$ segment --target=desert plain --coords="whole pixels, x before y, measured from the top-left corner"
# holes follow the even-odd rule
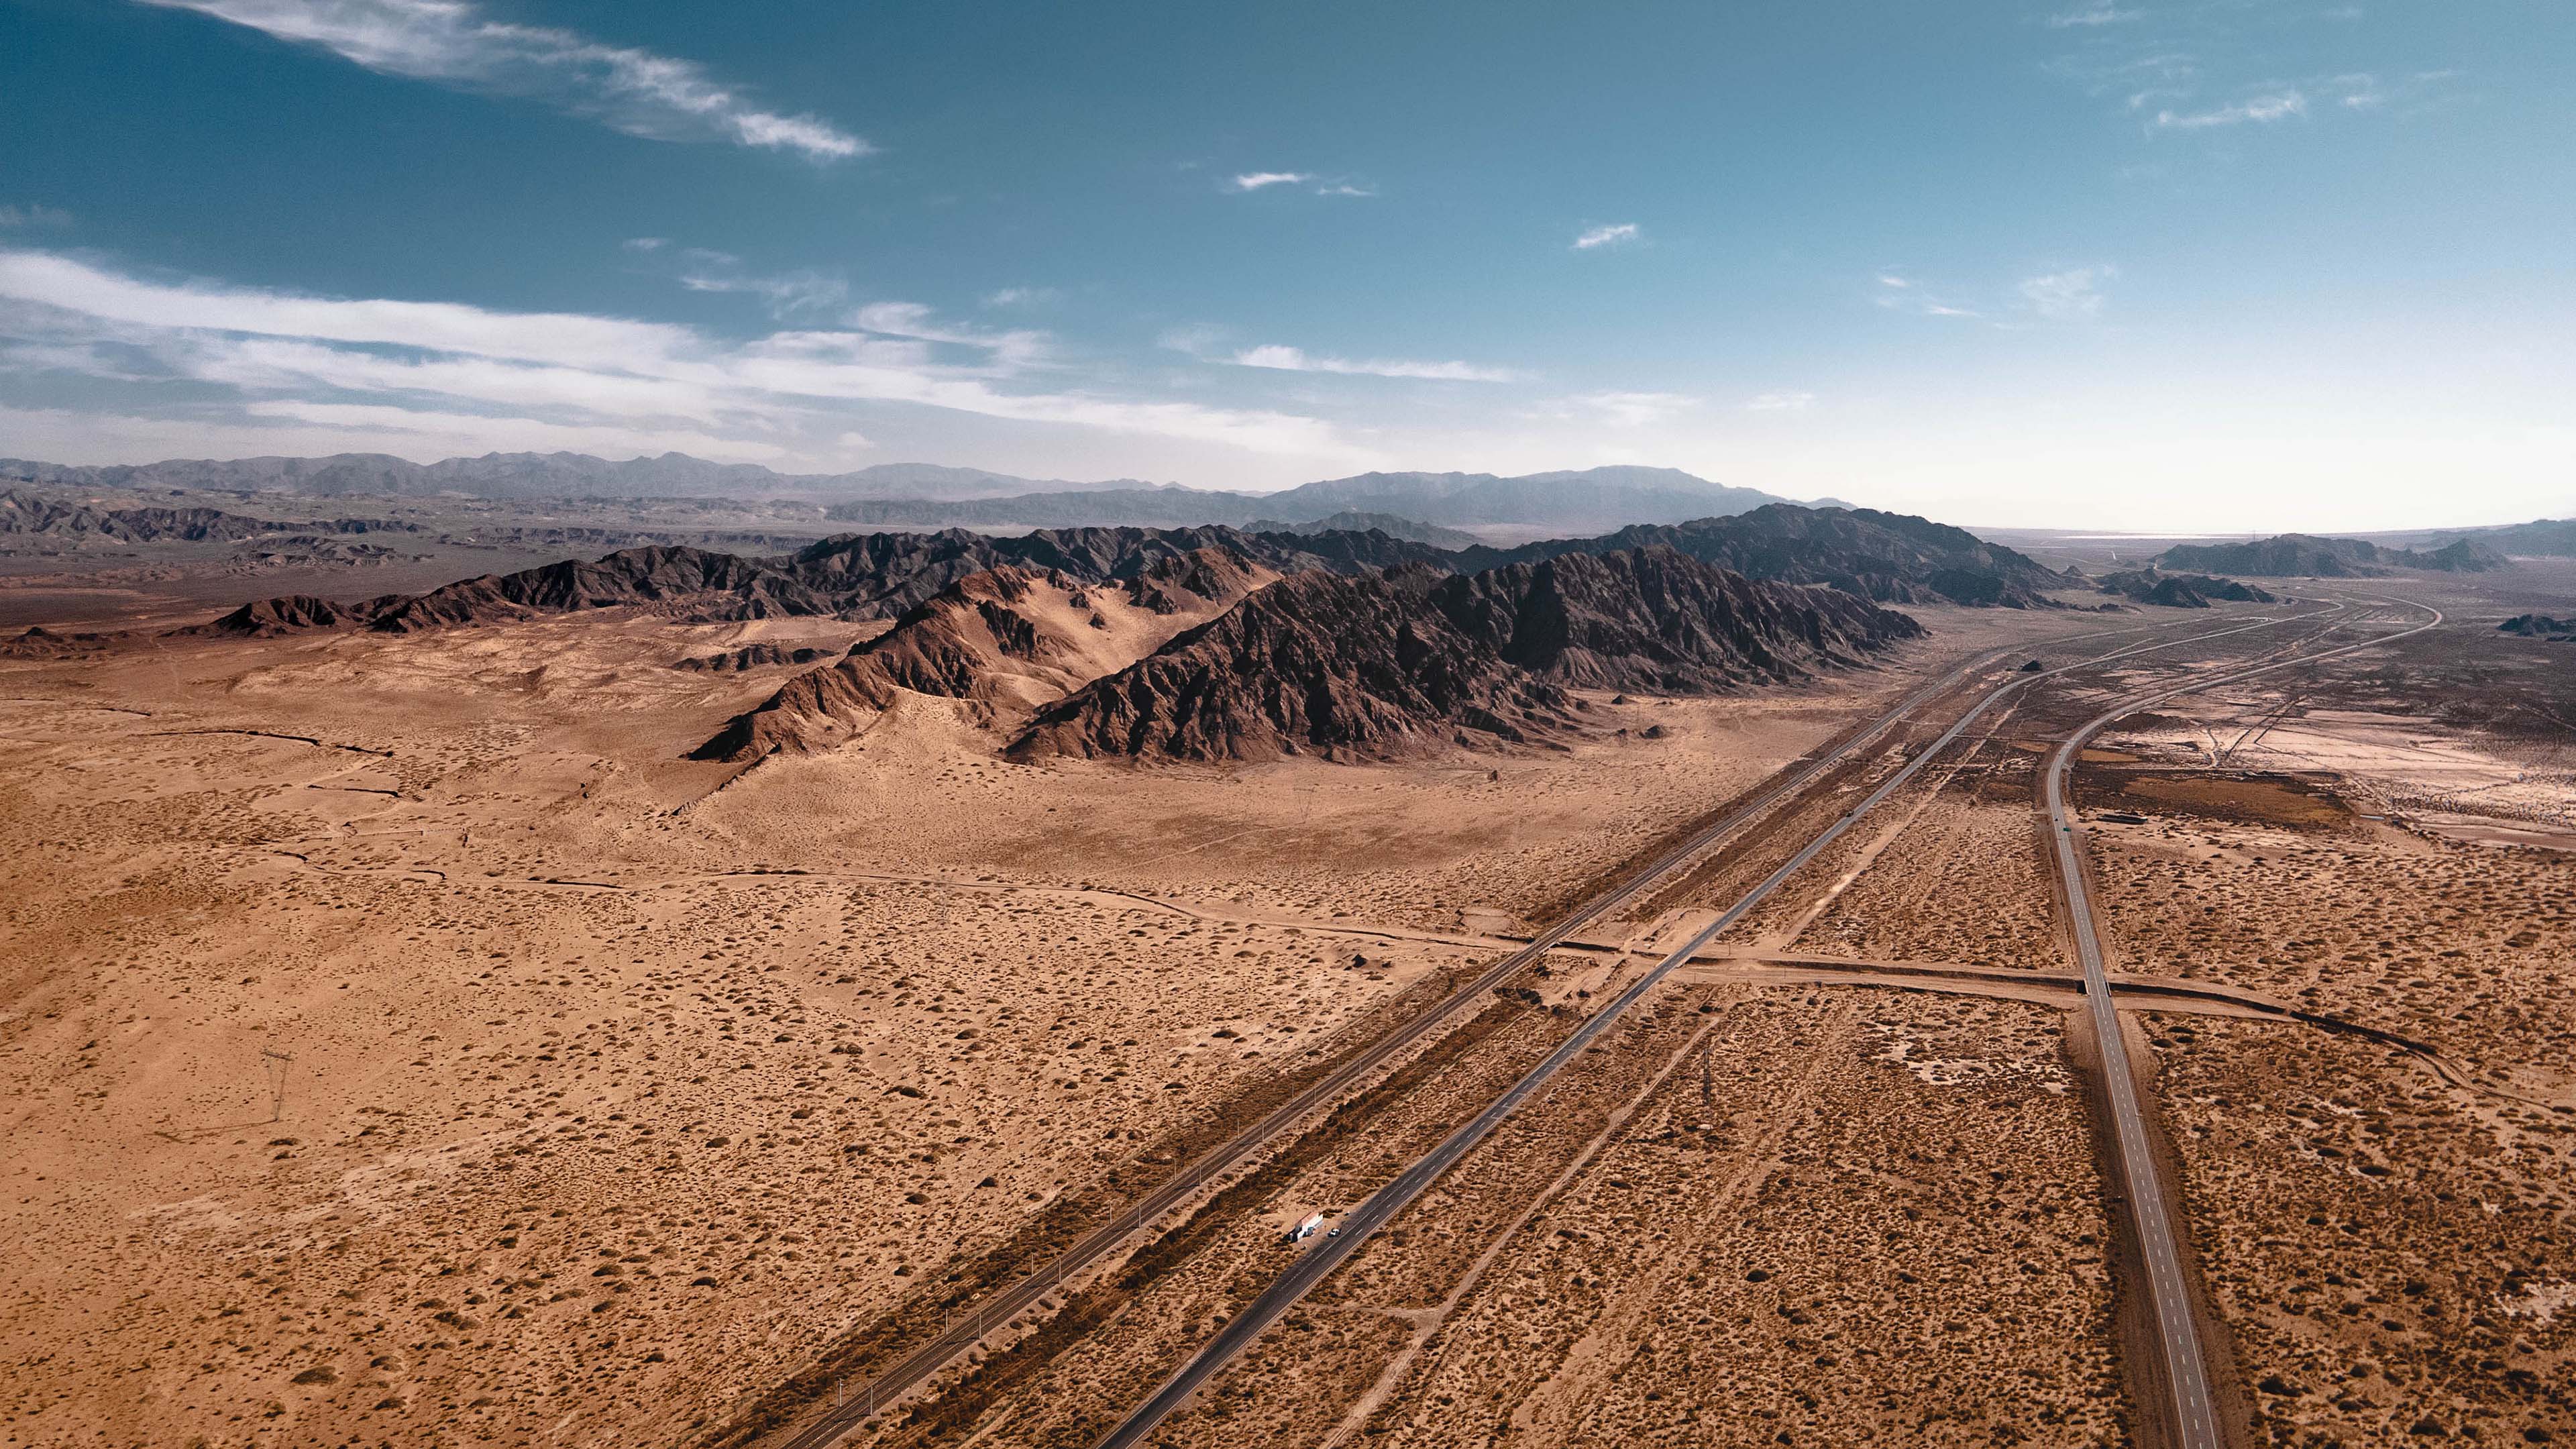
[[[795,671],[672,668],[756,643],[840,653],[886,625],[800,618],[692,624],[622,608],[425,633],[168,638],[75,658],[0,660],[0,1125],[0,1445],[783,1444],[884,1366],[1327,1065],[1365,1046],[1756,787],[1972,657],[2076,659],[2075,635],[2171,624],[2168,613],[1912,607],[1928,636],[1796,685],[1690,697],[1584,692],[1585,729],[1568,739],[1371,762],[1157,763],[1007,756],[969,701],[904,692],[852,743],[746,763],[686,756]],[[2129,661],[2016,696],[1678,972],[1155,1434],[1154,1443],[1446,1444],[2125,1444],[2157,1441],[2096,1068],[2034,791],[2046,749],[2096,707],[2183,669],[2271,658],[2282,629]],[[2152,1097],[2233,1436],[2245,1444],[2554,1443],[2576,1429],[2576,656],[2494,622],[2576,596],[2576,573],[2539,563],[2488,579],[2403,580],[2378,589],[2450,620],[2416,639],[2169,700],[2097,739],[2074,777],[2112,969],[2146,988],[2121,1017]],[[849,1444],[1088,1445],[1280,1271],[1301,1217],[1347,1213],[1905,757],[1917,728],[1572,940],[1025,1311],[849,1434]]]

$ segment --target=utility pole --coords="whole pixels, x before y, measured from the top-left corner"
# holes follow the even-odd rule
[[[291,1054],[264,1047],[260,1053],[265,1071],[269,1079],[272,1097],[272,1115],[269,1120],[272,1124],[281,1120],[288,1070],[294,1058]]]

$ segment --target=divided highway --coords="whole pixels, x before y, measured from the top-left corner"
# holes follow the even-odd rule
[[[786,1449],[825,1449],[858,1427],[875,1412],[915,1388],[982,1338],[988,1328],[1006,1323],[1139,1230],[1179,1205],[1200,1188],[1253,1156],[1306,1116],[1342,1097],[1358,1083],[1460,1011],[1529,966],[1581,928],[1634,900],[1786,798],[1792,797],[1951,689],[2016,650],[1984,652],[1914,691],[1862,729],[1747,797],[1721,818],[1559,921],[1530,942],[1316,1082],[1248,1128],[1204,1153],[1035,1272],[989,1298],[896,1364],[841,1395],[833,1408],[783,1441]]]
[[[2098,1042],[2117,1152],[2144,1259],[2147,1294],[2160,1345],[2178,1449],[2223,1449],[2226,1439],[2219,1422],[2173,1224],[2119,1022],[2079,852],[2080,840],[2064,796],[2068,770],[2087,742],[2120,718],[2173,699],[2297,665],[2310,664],[2392,642],[2440,626],[2444,615],[2425,606],[2431,622],[2352,645],[2275,662],[2127,699],[2074,732],[2053,754],[2045,776],[2044,797],[2057,869],[2065,892],[2082,970],[2089,1019]]]
[[[1941,735],[1710,923],[1592,1016],[1573,1035],[1509,1089],[1337,1224],[1337,1233],[1301,1253],[1275,1282],[1222,1328],[1208,1344],[1099,1443],[1099,1449],[1125,1449],[1141,1440],[1309,1291],[1344,1263],[1356,1250],[1613,1025],[1628,1010],[1929,764],[1995,705],[2032,684],[2127,657],[2316,618],[2317,614],[2288,615],[2158,643],[2139,644],[2050,670],[2020,674],[1990,690]],[[1996,657],[1989,654],[1952,677],[1959,677]]]

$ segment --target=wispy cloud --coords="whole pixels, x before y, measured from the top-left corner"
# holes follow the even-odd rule
[[[2092,265],[2027,278],[2018,285],[2026,306],[2042,318],[2065,322],[2084,321],[2099,317],[2105,301],[2099,287],[2117,275],[2117,269],[2108,265]]]
[[[1875,274],[1876,289],[1871,300],[1881,308],[1926,316],[1964,318],[1977,318],[1979,311],[1940,299],[1903,274],[1891,271]]]
[[[985,332],[944,322],[918,303],[873,303],[830,325],[731,341],[678,325],[589,315],[504,312],[457,303],[327,298],[207,284],[148,281],[50,252],[0,249],[0,370],[76,370],[101,379],[202,383],[228,398],[217,421],[228,427],[279,417],[376,433],[406,425],[444,438],[479,427],[488,438],[580,437],[586,449],[682,447],[737,455],[786,447],[815,448],[860,422],[855,405],[913,405],[1008,420],[1199,442],[1270,455],[1378,461],[1323,420],[1288,413],[1035,387],[1024,374],[1037,334]]]
[[[2240,102],[2192,112],[2161,109],[2155,115],[2155,125],[2161,129],[2194,130],[2253,123],[2264,124],[2305,116],[2308,110],[2308,99],[2299,89],[2285,89],[2252,97]]]
[[[1640,226],[1632,223],[1597,226],[1583,231],[1573,241],[1573,250],[1588,250],[1634,242],[1641,237]]]
[[[697,292],[750,294],[764,299],[772,313],[780,317],[835,309],[847,302],[849,289],[845,280],[817,272],[803,271],[769,276],[690,272],[679,276],[681,286]]]
[[[1331,197],[1372,197],[1377,195],[1376,188],[1346,179],[1303,172],[1264,171],[1236,174],[1225,183],[1224,189],[1236,193],[1245,193],[1285,186],[1305,189],[1318,196]]]
[[[37,204],[20,205],[0,204],[0,229],[37,228],[55,228],[67,226],[73,221],[69,212]]]
[[[2050,28],[2060,29],[2104,26],[2132,21],[2142,18],[2144,11],[2119,9],[2105,0],[2094,0],[2073,10],[2051,15],[2046,22]]]
[[[845,320],[848,325],[876,334],[978,350],[989,355],[995,365],[1014,370],[1039,363],[1047,357],[1048,335],[1034,330],[987,331],[965,325],[943,322],[928,305],[898,301],[873,303],[856,309]]]
[[[1166,329],[1158,335],[1156,346],[1204,359],[1208,353],[1223,343],[1228,331],[1220,326],[1204,322],[1177,325]]]
[[[1059,294],[1056,289],[1044,287],[1016,286],[1001,288],[987,294],[981,299],[983,307],[1001,309],[1038,305],[1055,300]]]
[[[1799,411],[1812,407],[1817,400],[1814,392],[1781,390],[1761,393],[1747,400],[1745,406],[1747,410],[1760,412]]]
[[[724,140],[745,146],[789,150],[819,161],[867,155],[870,144],[817,117],[766,111],[712,77],[695,62],[596,41],[572,31],[489,20],[467,0],[138,0],[144,4],[195,11],[291,42],[319,46],[372,71],[477,90],[537,97],[630,134],[665,140]]]
[[[1697,408],[1700,400],[1687,395],[1665,392],[1601,392],[1576,396],[1569,401],[1595,414],[1611,427],[1629,428],[1645,426]]]
[[[1432,362],[1389,359],[1355,359],[1309,354],[1294,346],[1268,344],[1237,351],[1229,360],[1233,365],[1272,370],[1378,376],[1396,378],[1500,383],[1519,380],[1522,375],[1512,370],[1481,366],[1459,361]]]

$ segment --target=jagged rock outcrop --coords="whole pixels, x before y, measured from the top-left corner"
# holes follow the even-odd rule
[[[1446,580],[1429,591],[1428,600],[1466,633],[1519,667],[1569,685],[1640,692],[1707,693],[1747,683],[1782,683],[1824,668],[1858,665],[1870,651],[1925,633],[1917,621],[1843,592],[1751,580],[1659,545],[1601,555],[1571,554]]]
[[[1826,585],[1884,604],[2053,607],[2044,591],[2075,586],[2080,582],[2006,547],[1988,543],[1963,530],[1917,517],[1871,510],[1772,504],[1739,515],[1700,519],[1678,524],[1632,526],[1598,538],[1551,540],[1509,550],[1472,549],[1459,552],[1455,566],[1466,571],[1581,552],[1598,554],[1659,544],[1755,580]]]
[[[767,667],[809,664],[829,657],[833,651],[814,647],[788,648],[766,640],[729,651],[685,658],[674,662],[672,668],[696,672],[732,673]]]
[[[688,547],[653,546],[619,551],[594,562],[568,560],[516,573],[465,580],[414,597],[391,596],[365,605],[367,628],[383,632],[403,632],[551,613],[634,605],[668,605],[694,621],[731,621],[832,613],[831,602],[802,581],[756,560]]]
[[[960,530],[931,534],[841,535],[781,557],[753,558],[690,547],[659,545],[622,549],[594,561],[566,560],[519,572],[463,580],[420,595],[390,595],[342,606],[335,627],[361,626],[392,633],[500,622],[542,614],[621,606],[651,606],[680,621],[715,622],[801,616],[870,620],[899,617],[971,574],[1005,566],[1052,571],[1089,583],[1123,582],[1213,547],[1279,573],[1319,567],[1349,571],[1412,559],[1444,560],[1442,551],[1376,534],[1250,535],[1228,528],[1170,529],[1100,528],[1043,530],[1017,538],[993,538]]]
[[[2510,618],[2499,625],[2499,631],[2524,637],[2546,639],[2555,642],[2566,642],[2576,637],[2576,619],[2561,620],[2544,614],[2528,613]]]
[[[2168,574],[2152,568],[2109,572],[2095,581],[2103,594],[2126,598],[2138,603],[2168,607],[2207,608],[2214,601],[2268,603],[2277,602],[2276,596],[2258,587],[2235,580],[2192,574]]]
[[[1103,678],[1040,712],[1012,748],[1013,754],[1258,761],[1303,752],[1352,759],[1396,758],[1442,748],[1542,741],[1576,727],[1580,707],[1567,686],[1704,691],[1858,662],[1869,651],[1923,632],[1914,621],[1844,594],[1750,581],[1663,547],[1597,556],[1575,554],[1447,579],[1419,565],[1353,578],[1311,572],[1285,580],[1116,675]]]
[[[1276,577],[1231,548],[1207,548],[1160,560],[1118,587],[1087,583],[1059,569],[1038,570],[1008,565],[964,576],[902,617],[889,632],[854,648],[838,662],[800,674],[691,753],[697,759],[738,760],[831,747],[860,731],[902,691],[970,702],[983,722],[1023,715],[1141,657],[1182,629],[1211,618]]]
[[[264,638],[303,631],[334,628],[353,621],[341,607],[318,597],[296,595],[248,603],[212,623],[179,633],[204,633]]]
[[[1312,751],[1336,758],[1392,758],[1426,752],[1472,734],[1514,742],[1552,733],[1571,722],[1572,699],[1563,688],[1529,675],[1461,632],[1424,599],[1437,573],[1413,567],[1360,578],[1311,572],[1284,580],[1120,673],[1095,682],[1041,713],[1011,749],[1015,756],[1070,755],[1254,761]]]

